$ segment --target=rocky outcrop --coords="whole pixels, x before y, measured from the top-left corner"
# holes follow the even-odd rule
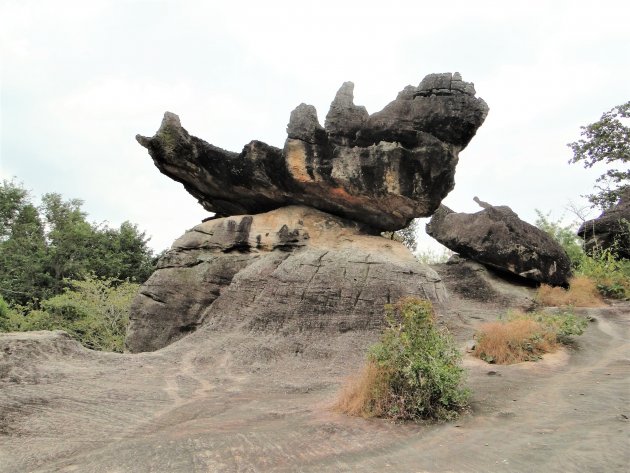
[[[429,74],[418,87],[408,86],[382,111],[369,115],[366,109],[353,104],[353,83],[343,83],[321,127],[314,106],[302,104],[292,112],[287,129],[288,138],[282,150],[258,141],[252,141],[239,153],[223,150],[189,134],[175,114],[167,112],[157,133],[151,138],[138,135],[137,139],[149,152],[159,170],[182,184],[208,211],[215,212],[218,217],[260,213],[295,204],[307,205],[338,216],[366,224],[376,231],[401,229],[413,218],[431,215],[454,186],[454,175],[459,153],[469,142],[485,119],[488,109],[484,101],[476,97],[472,84],[461,81],[460,74]]]
[[[456,213],[442,204],[426,227],[427,233],[449,249],[467,258],[473,259],[486,266],[522,277],[538,283],[545,283],[556,286],[566,286],[571,275],[570,261],[565,251],[554,239],[540,229],[523,221],[508,206],[493,206],[477,200],[484,209],[474,214]]]
[[[529,283],[518,276],[506,277],[506,273],[496,271],[472,260],[460,257],[456,253],[445,263],[430,266],[437,271],[449,294],[449,302],[458,305],[453,299],[460,299],[459,305],[467,308],[476,304],[481,304],[487,307],[492,306],[508,309],[517,309],[528,310],[535,306],[536,291]]]
[[[583,223],[578,231],[578,235],[583,238],[586,251],[590,254],[597,250],[611,249],[616,254],[620,257],[630,259],[630,187],[627,187],[622,194],[619,202],[610,209],[604,212],[597,218]]]
[[[245,333],[255,332],[281,334],[312,332],[332,335],[347,331],[377,328],[383,323],[383,306],[405,296],[417,296],[439,302],[447,297],[438,273],[416,261],[412,254],[400,243],[377,236],[362,233],[361,225],[304,206],[292,206],[262,214],[238,216],[207,221],[186,232],[160,261],[157,270],[142,287],[134,303],[126,343],[129,351],[138,352],[159,349],[202,326],[219,329],[236,329]]]

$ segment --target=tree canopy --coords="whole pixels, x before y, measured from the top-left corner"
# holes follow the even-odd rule
[[[76,199],[64,200],[60,194],[50,193],[43,195],[39,207],[34,204],[28,191],[20,183],[4,180],[0,185],[0,295],[11,304],[34,304],[61,293],[69,280],[80,280],[92,275],[97,277],[144,282],[153,271],[154,255],[148,244],[149,238],[132,223],[124,222],[117,228],[111,228],[106,224],[88,223],[87,215],[82,209],[83,201]]]
[[[604,174],[597,178],[595,188],[598,191],[588,196],[590,202],[604,210],[617,203],[623,190],[630,185],[630,130],[627,120],[630,119],[630,101],[606,111],[597,122],[581,127],[581,139],[568,145],[572,150],[574,155],[569,163],[582,163],[586,168],[590,168],[599,163],[611,166]],[[626,120],[625,125],[622,120]]]

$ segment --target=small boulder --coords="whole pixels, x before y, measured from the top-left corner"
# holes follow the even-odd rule
[[[584,239],[585,250],[590,254],[599,248],[600,250],[611,249],[618,257],[630,259],[630,187],[627,187],[622,194],[618,203],[608,210],[603,212],[598,218],[584,222],[578,231],[578,235]]]
[[[571,273],[571,264],[566,252],[551,236],[534,226],[521,220],[508,206],[493,206],[475,199],[484,209],[474,214],[456,213],[444,205],[440,207],[426,227],[427,233],[448,248],[463,256],[474,260],[488,267],[513,274],[538,283],[544,283],[556,286],[567,286]]]

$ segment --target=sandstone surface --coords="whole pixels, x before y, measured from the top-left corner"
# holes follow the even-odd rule
[[[610,209],[604,212],[597,218],[583,223],[578,231],[578,235],[584,239],[586,251],[591,254],[598,249],[600,250],[611,249],[620,257],[630,259],[630,186],[623,193],[619,202]]]
[[[508,206],[493,206],[475,199],[483,207],[482,211],[473,214],[457,213],[442,205],[426,226],[427,233],[449,249],[461,255],[498,270],[507,272],[538,283],[545,283],[556,286],[566,286],[572,273],[570,261],[564,249],[550,236],[534,226],[523,221]]]
[[[593,319],[584,335],[577,338],[573,349],[546,356],[542,361],[499,367],[466,356],[467,384],[473,392],[471,412],[454,422],[436,425],[394,423],[384,420],[346,417],[331,408],[346,377],[363,366],[366,348],[379,337],[379,329],[331,333],[304,332],[287,335],[205,327],[157,352],[134,354],[91,352],[61,333],[47,332],[0,334],[0,469],[1,473],[100,472],[166,473],[219,472],[319,473],[324,472],[500,472],[627,472],[627,435],[630,424],[628,378],[630,302],[625,302],[579,312]],[[481,322],[493,321],[506,310],[452,297],[437,320],[451,329],[463,348]]]
[[[320,125],[315,107],[301,103],[292,113],[287,129],[288,137],[282,150],[256,140],[247,144],[240,153],[226,151],[190,134],[183,128],[177,115],[167,112],[157,133],[150,138],[137,135],[138,142],[146,148],[160,171],[183,185],[209,211],[222,216],[262,213],[289,205],[307,205],[335,215],[369,225],[375,231],[401,229],[414,218],[431,215],[454,186],[454,174],[460,151],[465,148],[485,119],[489,108],[484,101],[476,97],[473,85],[462,80],[460,74],[428,74],[417,87],[408,86],[382,111],[369,115],[366,109],[353,104],[353,84],[346,81],[339,90],[326,117],[325,128]]]
[[[228,217],[206,221],[185,233],[159,262],[157,270],[143,286],[133,304],[126,346],[132,352],[157,350],[204,325],[217,328],[238,327],[247,332],[289,334],[301,332],[335,333],[380,327],[383,322],[383,306],[404,296],[416,296],[440,302],[446,299],[446,292],[436,272],[421,263],[400,243],[380,237],[363,234],[360,225],[308,207],[290,206],[263,214]]]

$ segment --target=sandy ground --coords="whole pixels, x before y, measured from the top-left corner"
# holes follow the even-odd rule
[[[467,357],[468,382],[474,393],[471,411],[455,422],[438,425],[400,424],[374,419],[350,418],[330,410],[342,380],[360,366],[365,349],[379,334],[354,332],[325,337],[302,334],[281,338],[268,334],[200,331],[156,353],[135,355],[101,354],[87,351],[57,332],[0,335],[0,471],[5,473],[42,472],[587,472],[627,472],[630,464],[630,303],[618,303],[607,308],[581,310],[593,318],[585,334],[571,347],[550,355],[540,362],[498,367]],[[477,323],[497,315],[473,305],[462,305],[446,320],[463,346]]]

